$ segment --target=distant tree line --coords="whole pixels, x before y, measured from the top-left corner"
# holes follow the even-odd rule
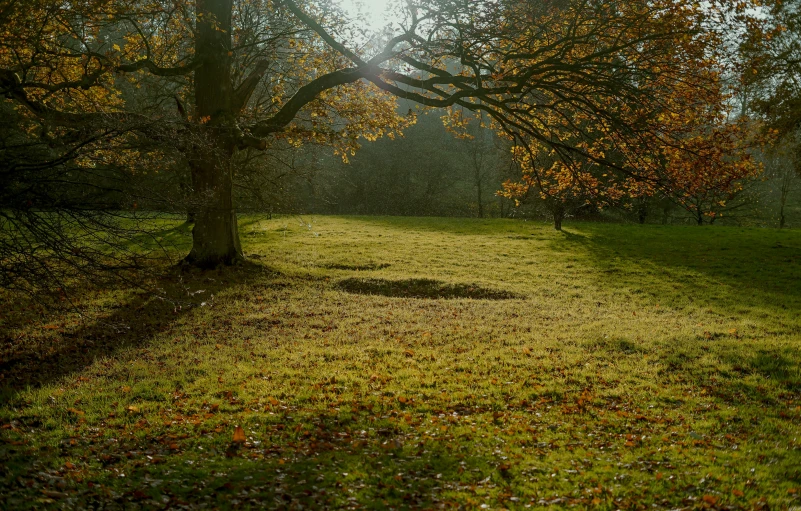
[[[514,199],[504,195],[504,185],[519,179],[521,174],[520,162],[515,159],[512,145],[492,130],[471,123],[464,137],[456,136],[446,128],[439,114],[433,111],[419,115],[415,124],[404,131],[403,136],[367,142],[345,163],[325,147],[284,150],[284,161],[267,162],[250,178],[269,180],[272,186],[244,188],[238,199],[245,211],[292,214],[321,214],[527,218],[553,222],[555,211],[564,220],[673,224],[694,224],[703,223],[773,227],[801,227],[801,186],[794,140],[785,139],[781,144],[753,152],[753,157],[764,169],[763,173],[742,182],[742,188],[732,193],[727,189],[725,201],[706,190],[682,202],[665,192],[635,197],[625,196],[611,204],[598,204],[589,196],[579,193],[553,198],[533,190]],[[543,157],[536,163],[545,168],[554,161]],[[254,191],[273,190],[271,195],[254,196]],[[610,172],[607,168],[597,167],[597,173]],[[399,110],[409,109],[402,101]]]

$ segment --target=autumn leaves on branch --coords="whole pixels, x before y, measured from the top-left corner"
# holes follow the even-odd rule
[[[523,172],[519,183],[509,183],[504,193],[515,198],[533,192],[556,202],[578,197],[598,206],[666,192],[684,205],[710,190],[718,203],[760,169],[748,158],[754,124],[730,122],[730,93],[722,82],[732,69],[721,57],[723,23],[748,11],[749,3],[711,2],[703,5],[674,0],[607,2],[599,0],[523,1],[408,0],[400,5],[392,30],[365,39],[344,13],[324,1],[304,0],[85,0],[76,2],[4,0],[0,13],[5,21],[0,46],[0,92],[18,107],[33,130],[90,137],[93,130],[111,131],[119,140],[86,145],[83,151],[138,155],[139,146],[164,145],[191,154],[204,139],[242,150],[269,150],[279,144],[298,146],[309,143],[328,145],[345,158],[359,147],[359,140],[398,135],[415,117],[397,113],[393,97],[409,99],[425,107],[447,109],[450,119],[480,114],[487,124],[509,139]],[[206,100],[198,77],[213,70],[221,88]]]

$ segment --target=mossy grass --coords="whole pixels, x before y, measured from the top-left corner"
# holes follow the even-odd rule
[[[501,220],[342,217],[247,217],[240,222],[247,265],[204,272],[169,265],[144,289],[72,289],[73,310],[3,295],[0,341],[0,503],[9,508],[367,508],[540,508],[549,506],[606,509],[644,508],[781,509],[801,505],[801,231],[706,227],[570,224],[560,233],[541,223]],[[179,249],[189,232],[177,224],[163,234]],[[246,442],[233,442],[236,426],[242,426]]]

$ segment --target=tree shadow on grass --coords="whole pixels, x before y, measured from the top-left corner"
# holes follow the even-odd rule
[[[578,252],[605,274],[615,274],[615,279],[605,279],[603,285],[634,287],[642,286],[650,293],[667,299],[681,295],[693,300],[712,301],[726,307],[751,307],[801,311],[801,232],[795,232],[725,227],[622,226],[598,224],[582,224],[575,229],[579,234],[568,233],[560,239],[554,240],[551,246],[558,251],[574,254]]]
[[[731,371],[727,372],[728,379],[727,384],[718,389],[718,395],[730,404],[735,404],[748,400],[758,401],[775,406],[776,404],[770,394],[765,392],[764,385],[768,382],[779,389],[780,393],[788,395],[798,395],[801,391],[801,361],[796,350],[788,348],[774,350],[760,349],[753,354],[744,356],[740,353],[733,352],[721,358],[731,367]],[[748,378],[750,376],[760,376],[756,379]]]
[[[698,295],[717,293],[714,287],[723,284],[737,291],[737,296],[724,297],[734,306],[739,302],[753,306],[801,310],[801,231],[713,226],[676,226],[587,223],[570,223],[560,234],[541,223],[506,219],[409,218],[399,217],[351,217],[357,221],[384,228],[391,234],[391,230],[434,232],[461,235],[503,235],[518,244],[526,240],[547,241],[550,248],[573,256],[577,253],[607,275],[616,274],[616,279],[604,279],[603,286],[641,286],[656,294],[676,295],[676,283],[690,291],[696,285]]]
[[[384,508],[388,505],[419,509],[429,509],[448,500],[447,490],[479,491],[500,504],[517,495],[523,497],[521,484],[525,481],[515,462],[476,453],[467,440],[443,432],[433,438],[425,420],[404,428],[370,415],[331,408],[327,410],[294,409],[272,415],[253,413],[242,424],[248,440],[242,444],[231,444],[229,428],[217,436],[219,443],[200,449],[194,448],[194,439],[177,440],[166,432],[143,436],[133,444],[121,437],[119,443],[108,444],[88,438],[81,439],[82,445],[65,445],[60,454],[73,459],[84,457],[88,450],[101,449],[104,454],[104,472],[95,476],[94,485],[75,485],[65,489],[80,503],[96,502],[126,506],[162,507],[165,501],[173,507],[213,504],[225,508],[235,507],[259,509],[325,509],[357,507]],[[12,471],[35,470],[20,448],[14,451]],[[15,495],[40,491],[12,483]],[[390,408],[381,411],[393,417],[405,412]],[[449,415],[461,407],[439,410]],[[137,457],[125,456],[131,451],[143,454]],[[129,477],[119,478],[117,473],[126,473]],[[114,497],[106,488],[114,489]]]
[[[192,247],[192,225],[183,218],[173,214],[148,219],[132,220],[133,230],[121,239],[118,240],[121,248],[139,256],[153,259],[157,261],[166,258],[170,259],[179,258]]]
[[[777,382],[791,392],[801,392],[801,366],[797,360],[793,360],[787,355],[791,355],[790,351],[785,349],[782,354],[775,351],[760,350],[755,354],[749,358],[744,359],[741,357],[736,359],[753,371],[763,376],[771,379]]]
[[[72,373],[79,372],[99,359],[113,356],[122,349],[146,346],[156,334],[168,332],[175,322],[227,288],[244,283],[268,285],[281,274],[260,264],[247,262],[238,266],[207,272],[191,269],[172,267],[157,277],[152,277],[139,288],[115,289],[86,289],[76,288],[68,291],[76,296],[82,292],[108,294],[99,305],[86,298],[88,312],[83,318],[63,303],[51,302],[37,302],[37,297],[25,298],[27,304],[43,306],[44,312],[22,313],[6,319],[2,325],[7,334],[0,360],[0,395],[9,395],[31,386],[36,387],[47,384]],[[74,317],[73,325],[63,319],[67,316]],[[9,332],[24,332],[13,339]]]

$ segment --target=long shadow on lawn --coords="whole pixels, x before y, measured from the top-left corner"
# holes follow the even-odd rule
[[[540,222],[499,219],[464,219],[381,217],[353,217],[357,220],[389,229],[445,233],[461,235],[511,235],[509,243],[550,241],[552,249],[573,255],[578,251],[580,256],[614,278],[605,279],[603,285],[648,287],[650,291],[668,296],[677,294],[676,285],[698,286],[695,296],[712,295],[719,291],[708,287],[722,283],[736,290],[736,295],[725,298],[733,306],[739,303],[749,306],[801,310],[801,231],[730,227],[692,226],[628,225],[595,223],[577,223],[566,226],[564,232],[557,232]],[[644,276],[630,270],[645,270],[653,275]],[[658,289],[649,288],[658,283]]]
[[[577,249],[604,273],[616,275],[603,283],[615,286],[649,285],[650,292],[667,296],[680,294],[699,300],[719,299],[724,303],[734,306],[766,307],[801,311],[801,233],[760,229],[641,226],[619,226],[599,224],[582,224],[554,239],[552,247],[562,252],[575,253]],[[722,284],[730,289],[717,289]]]
[[[797,349],[786,347],[772,350],[760,349],[752,354],[744,356],[741,351],[732,350],[722,357],[732,369],[733,374],[727,374],[727,380],[726,384],[717,389],[717,395],[730,404],[742,403],[746,400],[761,402],[773,406],[777,405],[774,399],[767,394],[758,381],[747,379],[748,375],[755,375],[772,381],[788,394],[797,395],[801,390],[801,362],[799,358]]]
[[[30,386],[40,386],[81,370],[100,359],[113,356],[122,349],[146,346],[156,334],[167,332],[184,314],[190,314],[206,300],[230,287],[246,282],[251,284],[279,274],[261,265],[249,262],[239,266],[210,272],[189,269],[173,268],[143,285],[141,289],[123,290],[131,298],[124,302],[104,306],[113,310],[108,314],[98,314],[90,321],[79,322],[75,328],[57,325],[58,320],[71,311],[56,304],[43,315],[34,316],[21,314],[2,325],[9,331],[24,328],[26,323],[34,322],[53,335],[33,342],[26,337],[14,340],[9,337],[6,341],[11,347],[0,362],[0,396],[11,394]],[[100,293],[112,293],[111,289],[100,289]]]
[[[194,448],[195,438],[203,434],[202,430],[184,440],[176,439],[173,431],[142,437],[134,444],[120,436],[119,441],[111,444],[88,437],[80,439],[81,444],[63,446],[60,455],[75,459],[93,458],[96,448],[105,454],[104,469],[89,485],[79,484],[67,489],[80,503],[98,502],[110,504],[112,499],[105,487],[114,488],[119,494],[113,500],[124,508],[126,504],[148,507],[178,507],[202,503],[218,505],[222,508],[283,509],[337,509],[357,505],[372,508],[387,508],[385,500],[405,508],[428,509],[447,500],[447,490],[475,491],[476,486],[501,503],[523,490],[527,480],[518,472],[518,462],[479,454],[470,449],[469,439],[443,434],[431,439],[426,422],[405,428],[385,423],[366,413],[295,409],[276,416],[254,413],[243,425],[249,439],[243,444],[221,444],[201,450]],[[15,482],[13,490],[20,498],[19,508],[25,507],[22,497],[27,492],[39,493]],[[16,470],[30,462],[20,447],[13,462]],[[392,415],[403,414],[402,410],[391,408],[380,411]],[[438,410],[448,415],[463,407]],[[129,476],[123,479],[116,474],[123,471]],[[135,457],[125,454],[133,451],[141,454]],[[231,438],[227,430],[220,438]]]
[[[801,334],[801,318],[793,312],[801,310],[801,233],[759,229],[635,226],[623,229],[618,226],[584,224],[577,229],[582,235],[566,233],[551,244],[557,250],[574,255],[578,252],[600,270],[603,285],[650,293],[656,302],[674,306],[681,310],[685,307],[713,312],[721,319],[749,318],[759,325],[759,346],[752,352],[744,348],[736,330],[730,336],[709,332],[690,345],[672,344],[664,354],[670,371],[687,371],[702,354],[698,349],[703,345],[714,344],[713,351],[732,371],[725,371],[726,385],[716,386],[716,394],[730,405],[749,400],[763,401],[767,399],[759,381],[746,378],[751,375],[771,380],[787,393],[801,391],[801,359],[795,346],[771,345],[771,337]],[[704,370],[699,368],[696,375],[705,380]]]

